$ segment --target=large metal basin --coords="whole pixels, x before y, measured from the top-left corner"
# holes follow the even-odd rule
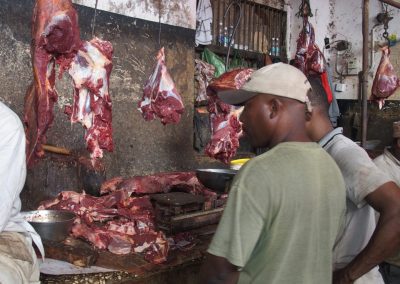
[[[41,237],[43,239],[55,241],[59,242],[64,240],[68,236],[76,216],[73,212],[58,210],[37,210],[33,211],[29,211],[21,212],[24,219],[30,223]]]
[[[229,190],[231,182],[238,170],[226,169],[196,169],[196,175],[200,182],[206,187],[215,192],[220,193],[227,193]]]

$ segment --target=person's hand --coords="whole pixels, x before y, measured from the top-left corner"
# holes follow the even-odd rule
[[[332,283],[333,284],[351,284],[355,282],[352,280],[351,279],[348,272],[345,268],[343,268],[333,272]]]

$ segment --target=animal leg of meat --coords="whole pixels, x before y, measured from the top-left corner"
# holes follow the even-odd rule
[[[53,122],[54,116],[53,112],[54,104],[57,100],[57,93],[55,89],[55,60],[58,55],[72,53],[79,47],[80,43],[76,11],[74,9],[70,0],[37,0],[35,4],[32,22],[32,40],[31,51],[34,80],[25,97],[24,116],[27,138],[27,160],[28,166],[32,166],[36,158],[41,158],[44,154],[41,145],[46,142],[46,132]]]

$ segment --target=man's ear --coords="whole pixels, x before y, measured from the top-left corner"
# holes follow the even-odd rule
[[[270,100],[268,104],[270,111],[270,119],[271,119],[275,118],[278,115],[281,110],[282,106],[282,103],[276,98],[274,98]]]
[[[312,118],[312,112],[311,112],[307,110],[305,112],[305,118],[306,122],[310,122]]]

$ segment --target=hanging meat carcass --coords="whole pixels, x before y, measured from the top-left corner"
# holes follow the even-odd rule
[[[386,46],[382,48],[382,56],[374,78],[370,100],[376,101],[378,104],[380,110],[384,104],[385,100],[393,94],[397,89],[400,85],[400,79],[395,73],[393,66],[390,61],[390,48]]]
[[[303,17],[303,28],[300,33],[297,42],[297,49],[295,57],[295,61],[294,65],[299,69],[307,76],[312,73],[321,74],[325,71],[324,57],[322,53],[318,47],[315,43],[315,33],[312,24],[308,21],[308,17]]]
[[[85,137],[87,149],[91,154],[91,158],[100,158],[104,155],[102,149],[113,152],[112,126],[111,99],[109,93],[109,79],[112,67],[112,55],[113,49],[110,42],[95,38],[88,42],[84,42],[82,46],[70,64],[70,67],[68,71],[74,82],[74,102],[72,107],[66,107],[66,113],[70,115],[71,122],[80,122],[86,130]]]
[[[24,117],[27,141],[27,160],[28,166],[32,166],[35,160],[45,155],[41,144],[46,143],[46,132],[53,122],[54,117],[53,110],[54,104],[57,100],[57,93],[55,87],[55,65],[59,64],[60,78],[64,71],[68,71],[74,82],[74,107],[66,107],[66,111],[71,117],[71,122],[80,122],[86,129],[85,138],[87,146],[92,158],[102,158],[102,149],[113,151],[111,120],[111,101],[108,90],[110,73],[112,68],[111,60],[113,49],[111,43],[95,38],[88,42],[81,42],[79,32],[77,14],[70,0],[37,0],[35,5],[32,24],[32,42],[31,51],[34,81],[29,88],[25,98]]]
[[[195,59],[195,86],[196,94],[195,98],[196,102],[200,102],[208,100],[207,99],[207,90],[206,92],[207,86],[208,86],[210,81],[214,78],[215,68],[214,66],[204,61],[197,59]]]
[[[167,70],[165,63],[165,59],[164,48],[161,48],[158,53],[157,58],[157,63],[152,74],[147,81],[143,90],[143,95],[142,99],[138,104],[138,108],[145,120],[152,120],[158,117],[164,125],[171,123],[178,123],[184,110],[182,99],[175,87],[175,85],[170,75]]]
[[[42,144],[46,143],[46,132],[51,125],[54,119],[53,108],[54,104],[57,100],[57,93],[55,87],[55,63],[56,57],[61,56],[68,58],[72,58],[79,48],[81,44],[76,11],[74,9],[70,0],[37,0],[34,9],[32,24],[32,32],[31,55],[34,80],[28,90],[25,98],[24,115],[24,120],[26,128],[27,148],[27,161],[30,166],[34,160],[44,155]]]
[[[205,153],[209,156],[228,164],[235,154],[239,146],[239,138],[241,137],[242,133],[241,123],[239,121],[239,117],[241,110],[224,103],[218,98],[216,94],[218,91],[231,89],[238,89],[247,81],[254,69],[236,69],[225,73],[211,82],[207,89],[208,101],[208,111],[210,115],[210,119],[212,136],[205,149]]]

